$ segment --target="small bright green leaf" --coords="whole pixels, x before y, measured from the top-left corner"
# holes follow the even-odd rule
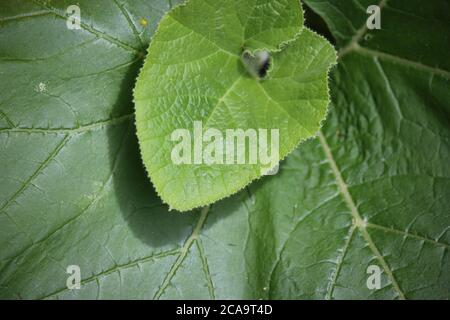
[[[275,166],[302,141],[315,135],[325,117],[329,100],[327,81],[327,72],[336,59],[334,49],[325,39],[306,29],[302,33],[302,11],[298,0],[278,0],[274,1],[238,0],[215,1],[191,0],[186,5],[177,7],[164,17],[150,46],[147,58],[138,80],[134,94],[136,107],[136,123],[143,161],[158,193],[172,208],[183,211],[211,203],[236,192]],[[247,150],[260,141],[259,129],[267,130],[267,134],[276,139],[271,130],[279,130],[279,155],[275,160],[262,162],[260,156],[256,162],[246,157],[245,164],[234,164],[226,159],[238,148],[225,148],[226,131],[232,129],[255,130],[258,134],[257,138],[247,144]],[[197,150],[195,146],[209,128],[218,129],[223,137],[221,163],[205,163],[202,150],[209,142],[204,142],[204,147]],[[243,57],[258,50],[271,52],[269,74],[263,79],[256,77],[243,63]],[[189,133],[188,160],[181,164],[173,161],[172,152],[179,142],[174,140],[171,134],[180,129],[187,129]],[[195,123],[201,122],[200,138],[194,143]],[[268,152],[274,154],[274,147]]]

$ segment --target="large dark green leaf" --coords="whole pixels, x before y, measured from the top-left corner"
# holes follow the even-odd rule
[[[169,213],[154,192],[140,161],[132,115],[131,93],[144,48],[164,11],[170,6],[165,1],[80,1],[83,30],[66,30],[63,16],[69,1],[28,2],[11,0],[0,5],[0,298],[389,298],[449,298],[450,189],[449,62],[445,55],[449,48],[448,35],[450,14],[447,1],[408,1],[392,0],[382,3],[382,30],[369,31],[364,28],[368,1],[307,1],[328,23],[341,51],[340,63],[333,73],[331,88],[333,104],[325,128],[317,139],[306,142],[283,163],[277,176],[264,178],[237,195],[197,212],[187,214]],[[66,290],[66,267],[73,264],[80,265],[83,281],[81,290]],[[368,265],[377,265],[383,270],[381,290],[369,290],[366,285]],[[138,22],[142,17],[148,21],[147,28]]]

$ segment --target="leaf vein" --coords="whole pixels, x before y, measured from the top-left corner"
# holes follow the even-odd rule
[[[211,299],[215,300],[215,298],[214,287],[210,270],[206,255],[205,254],[203,246],[201,239],[197,239],[196,244],[199,251],[200,256],[204,273],[207,281],[208,289]]]
[[[31,183],[33,179],[37,177],[42,171],[56,156],[63,148],[67,143],[70,137],[69,135],[66,135],[58,144],[45,160],[38,167],[33,173],[22,185],[0,208],[0,214],[5,212],[7,212],[3,210],[8,207],[27,187]]]
[[[208,206],[202,209],[199,219],[192,233],[185,242],[179,253],[179,254],[163,281],[158,290],[155,294],[153,298],[157,300],[161,297],[165,290],[169,285],[174,276],[186,257],[194,241],[196,241],[203,226],[206,220],[210,207]]]
[[[388,227],[378,224],[368,222],[366,225],[368,228],[372,228],[381,230],[387,232],[404,235],[406,237],[408,237],[423,241],[437,246],[442,246],[446,248],[447,250],[450,246],[450,244],[445,243],[438,240],[432,239],[428,237],[422,235],[416,234],[411,233],[407,231],[397,229],[392,227]]]
[[[119,117],[97,122],[73,128],[24,128],[20,127],[0,129],[0,134],[5,133],[26,133],[30,134],[34,133],[49,134],[66,134],[71,135],[101,128],[105,126],[117,124],[128,120],[134,118],[134,113],[130,113]]]
[[[82,29],[98,37],[127,51],[131,51],[136,53],[140,53],[140,50],[105,33],[85,24],[82,20],[79,25],[83,28]],[[49,5],[38,0],[30,0],[39,6],[50,11],[52,13],[59,18],[66,20],[65,15],[60,12],[55,8]]]
[[[319,138],[326,157],[336,180],[337,185],[342,196],[353,218],[353,223],[362,235],[374,255],[382,266],[391,282],[400,299],[404,300],[405,296],[397,282],[392,271],[388,265],[370,236],[366,229],[366,223],[360,215],[351,195],[348,190],[348,188],[335,161],[330,148],[322,131],[319,131]]]
[[[129,262],[125,264],[116,266],[100,273],[94,275],[81,281],[80,285],[84,285],[93,281],[97,281],[101,278],[116,272],[120,270],[125,269],[131,268],[140,264],[159,259],[178,254],[181,248],[177,248],[175,249],[166,251],[155,254]],[[42,300],[50,298],[58,295],[69,290],[67,287],[66,287],[52,293],[37,299],[38,300]]]
[[[337,261],[336,267],[332,275],[331,281],[329,282],[325,299],[329,300],[333,298],[332,297],[336,282],[338,278],[340,272],[342,268],[343,263],[351,243],[354,234],[355,228],[354,224],[352,227],[350,227],[343,247]]]

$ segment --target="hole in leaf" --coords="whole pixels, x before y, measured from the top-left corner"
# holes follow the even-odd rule
[[[248,73],[254,77],[261,80],[265,78],[270,67],[271,63],[271,58],[269,52],[265,51],[258,51],[253,55],[245,51],[242,55],[242,61]]]

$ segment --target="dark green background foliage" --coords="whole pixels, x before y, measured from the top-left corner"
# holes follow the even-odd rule
[[[330,81],[332,103],[327,121],[318,137],[303,144],[283,162],[278,175],[263,178],[236,195],[201,211],[184,214],[169,211],[155,194],[140,160],[133,118],[132,89],[147,46],[159,20],[175,1],[121,0],[78,1],[82,11],[82,30],[66,29],[65,11],[72,1],[42,1],[0,0],[0,298],[17,298],[341,298],[449,298],[450,278],[449,244],[450,240],[449,184],[450,122],[450,59],[450,6],[447,0],[382,0],[382,30],[366,30],[366,8],[373,1],[305,1],[310,8],[325,20],[340,52],[339,65],[333,69]],[[66,290],[66,267],[72,264],[80,265],[83,280],[81,290]],[[383,270],[381,290],[369,290],[366,285],[368,265],[377,265]],[[145,27],[138,21],[145,16],[149,24]]]

